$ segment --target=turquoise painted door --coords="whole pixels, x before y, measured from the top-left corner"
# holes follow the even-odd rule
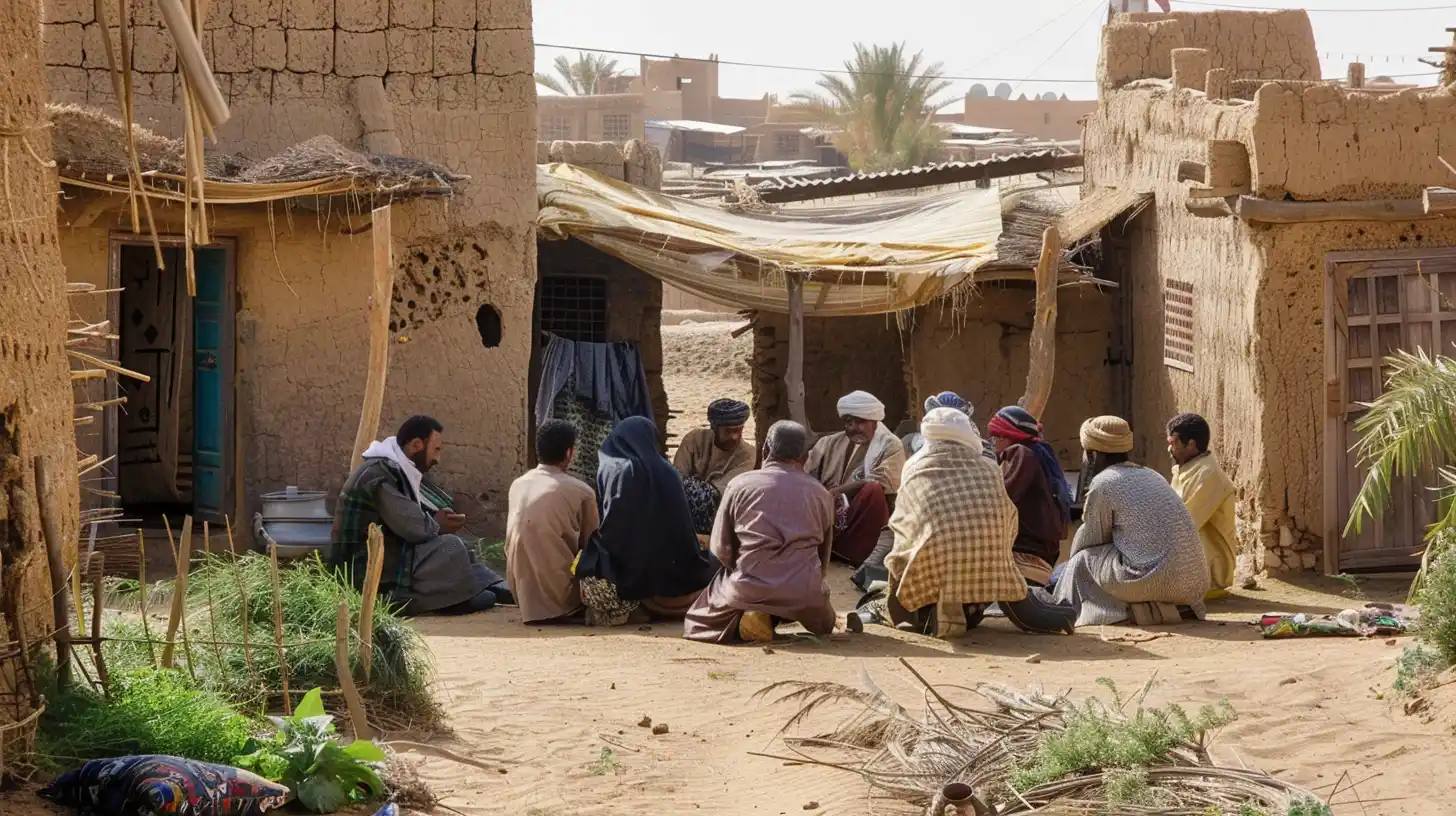
[[[226,250],[213,248],[195,249],[196,295],[193,306],[194,322],[194,427],[193,450],[194,475],[193,490],[194,516],[201,520],[221,521],[230,508],[229,486],[233,381],[228,261]]]

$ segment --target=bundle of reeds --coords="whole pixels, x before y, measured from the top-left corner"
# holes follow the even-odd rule
[[[1329,814],[1328,806],[1311,792],[1257,770],[1217,765],[1209,755],[1209,734],[1235,717],[1227,702],[1206,706],[1193,716],[1173,704],[1156,709],[1145,704],[1151,681],[1136,694],[1125,699],[1109,681],[1110,700],[1095,696],[1079,703],[1067,698],[983,683],[974,688],[933,685],[901,659],[925,691],[926,711],[918,717],[892,699],[864,673],[862,690],[837,684],[790,681],[775,684],[759,692],[799,706],[785,729],[801,725],[822,708],[849,703],[855,712],[832,732],[783,739],[796,756],[779,758],[857,773],[871,785],[882,812],[977,816],[1035,813],[1110,813],[1158,816]]]

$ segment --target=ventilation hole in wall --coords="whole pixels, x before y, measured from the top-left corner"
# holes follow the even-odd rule
[[[502,326],[500,314],[496,308],[489,304],[483,304],[476,310],[475,321],[483,346],[488,349],[499,347],[502,337]]]

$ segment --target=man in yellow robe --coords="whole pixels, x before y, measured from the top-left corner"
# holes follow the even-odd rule
[[[1210,571],[1211,587],[1207,599],[1222,597],[1233,583],[1237,551],[1235,524],[1236,488],[1209,451],[1211,433],[1207,421],[1197,414],[1185,413],[1174,417],[1167,425],[1167,440],[1168,450],[1174,462],[1171,485],[1184,502],[1198,529]]]

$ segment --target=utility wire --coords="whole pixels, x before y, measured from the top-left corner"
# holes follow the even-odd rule
[[[1072,4],[1037,28],[990,54],[980,58],[971,64],[971,67],[978,67],[1006,53],[1027,40],[1035,36],[1079,9],[1087,0],[1076,0]],[[1105,8],[1106,0],[1092,0],[1100,8]]]
[[[1080,33],[1093,20],[1106,12],[1100,2],[1094,5],[1092,15],[1088,17],[1069,34],[1066,39],[1051,51],[1047,55],[1031,72],[1031,78],[1035,76],[1046,64]],[[1011,92],[1015,94],[1026,81],[1032,81],[1028,79],[1017,83]]]
[[[1441,5],[1388,8],[1331,8],[1327,7],[1313,8],[1295,6],[1285,7],[1273,7],[1212,2],[1201,0],[1176,0],[1177,6],[1190,6],[1222,9],[1264,11],[1300,10],[1312,13],[1380,13],[1438,11],[1456,9],[1456,5]]]
[[[843,68],[822,68],[725,60],[712,60],[701,58],[575,45],[567,45],[536,42],[536,48],[543,48],[667,60],[672,59],[694,62],[712,62],[718,65],[828,74],[850,75],[854,73]],[[1097,79],[1052,79],[1028,77],[992,77],[982,76],[910,74],[903,73],[895,75],[910,78],[926,78],[958,81],[1023,83],[1027,82],[1051,84],[1095,84]],[[1435,70],[1402,74],[1382,74],[1393,79],[1426,76],[1439,72]],[[1344,79],[1343,75],[1330,79]]]

